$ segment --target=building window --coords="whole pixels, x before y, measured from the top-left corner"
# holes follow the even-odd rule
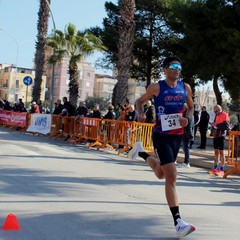
[[[113,89],[113,87],[110,83],[108,86],[108,90],[110,93]]]
[[[16,80],[16,88],[19,88],[19,80]]]
[[[81,71],[79,71],[79,79],[83,79],[83,72]]]
[[[87,73],[87,77],[90,77],[91,75],[88,71]]]
[[[8,88],[8,80],[7,78],[4,85],[3,83],[3,87],[4,87]]]

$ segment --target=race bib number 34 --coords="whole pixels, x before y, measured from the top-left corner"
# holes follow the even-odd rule
[[[161,120],[162,130],[164,131],[168,131],[170,130],[182,128],[182,126],[180,124],[179,118],[183,117],[181,113],[177,113],[175,114],[161,115]]]

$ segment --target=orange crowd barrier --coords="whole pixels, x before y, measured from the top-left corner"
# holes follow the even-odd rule
[[[229,131],[228,146],[228,164],[234,166],[229,171],[225,172],[224,177],[225,179],[228,175],[236,173],[240,174],[240,131]]]
[[[26,133],[29,126],[30,126],[31,122],[31,114],[29,113],[27,113],[26,118],[26,126],[19,131],[22,133]]]
[[[88,149],[96,145],[98,149],[107,147],[113,151],[117,146],[119,149],[118,154],[128,151],[133,147],[134,143],[138,140],[143,142],[143,145],[146,150],[153,150],[151,135],[153,124],[142,123],[114,120],[92,118],[80,117],[81,118],[69,117],[59,117],[53,116],[53,120],[52,120],[54,127],[53,133],[49,135],[49,138],[54,137],[56,138],[69,136],[67,142],[71,142],[73,144],[79,142],[84,142],[82,143],[90,142]],[[61,121],[62,123],[61,129],[59,128]]]
[[[82,123],[83,125],[82,121],[83,121],[82,117],[78,117],[80,118],[76,118],[74,119],[73,128],[73,132],[70,137],[67,141],[68,142],[72,142],[70,143],[74,144],[78,142],[82,142],[86,143],[86,141],[83,137],[82,139]]]
[[[49,138],[53,138],[54,137],[56,139],[62,136],[63,136],[63,117],[59,115],[52,115],[52,118],[51,131],[48,135]]]

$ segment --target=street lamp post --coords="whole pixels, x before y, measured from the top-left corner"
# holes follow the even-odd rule
[[[50,105],[50,112],[52,115],[53,111],[54,99],[53,100],[54,90],[54,85],[55,69],[54,71],[55,67],[55,65],[53,62],[52,66],[52,70],[51,85],[51,93],[50,100],[51,98]],[[50,5],[48,0],[45,0],[45,1],[47,4],[49,8],[50,14],[52,19],[54,32],[56,31],[56,27],[54,18]],[[54,52],[55,54],[55,49]]]
[[[16,39],[16,38],[3,28],[1,27],[0,26],[0,31],[3,31],[9,36],[13,39],[16,45],[17,50],[16,59],[16,69],[14,83],[14,101],[18,100],[16,98],[15,100],[16,94],[16,78],[18,69],[18,65],[19,49],[19,45]]]

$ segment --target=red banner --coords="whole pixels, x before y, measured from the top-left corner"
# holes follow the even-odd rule
[[[19,127],[26,127],[26,119],[27,113],[25,112],[15,112],[0,110],[0,123],[2,123],[6,125],[14,126]]]

